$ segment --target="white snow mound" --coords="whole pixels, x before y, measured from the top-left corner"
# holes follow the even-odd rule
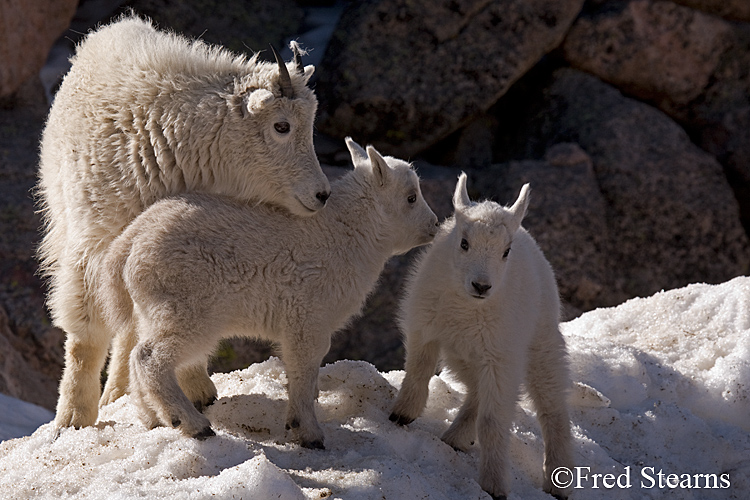
[[[478,445],[468,453],[457,452],[438,439],[459,411],[464,389],[447,372],[431,379],[429,401],[421,418],[404,428],[387,420],[404,371],[381,373],[367,362],[341,361],[320,369],[317,414],[326,435],[326,451],[308,450],[289,442],[284,429],[285,377],[281,360],[274,358],[241,371],[213,375],[220,399],[205,412],[218,435],[203,442],[187,438],[172,428],[143,428],[127,395],[102,409],[96,427],[63,430],[55,440],[51,422],[29,436],[0,443],[0,498],[128,499],[132,498],[221,499],[489,499],[478,485]],[[574,386],[570,396],[577,471],[572,469],[571,499],[622,498],[741,499],[750,488],[750,277],[741,277],[721,285],[696,285],[626,302],[618,307],[593,311],[561,326],[569,347]],[[550,499],[542,490],[542,436],[531,405],[523,398],[517,409],[511,446],[512,482],[511,499]]]

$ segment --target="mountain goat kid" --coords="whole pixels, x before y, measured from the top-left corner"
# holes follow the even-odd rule
[[[142,214],[114,241],[96,279],[101,282],[100,300],[105,317],[115,325],[119,335],[135,335],[139,341],[130,356],[131,396],[137,401],[147,426],[162,424],[177,427],[186,435],[203,438],[213,435],[209,420],[196,410],[177,383],[176,370],[205,360],[221,337],[239,335],[265,338],[279,342],[288,380],[287,428],[293,429],[303,447],[324,449],[324,436],[314,412],[319,365],[330,346],[330,336],[361,308],[389,257],[431,241],[437,231],[437,218],[421,195],[418,177],[408,163],[389,157],[383,158],[372,146],[365,151],[347,137],[355,169],[334,183],[334,193],[325,209],[315,217],[302,219],[268,205],[251,206],[224,198],[202,195],[184,195],[157,202]]]
[[[294,62],[287,67],[277,56],[274,64],[234,55],[223,49],[155,30],[149,22],[135,17],[126,17],[87,36],[77,50],[70,70],[57,93],[42,137],[38,192],[46,226],[40,249],[42,269],[50,284],[48,303],[54,323],[67,333],[65,363],[55,422],[56,427],[93,425],[97,419],[101,372],[112,337],[93,306],[91,280],[112,240],[143,210],[161,198],[176,194],[197,191],[229,196],[242,201],[269,202],[303,217],[314,213],[324,206],[331,189],[316,157],[312,138],[317,99],[306,85],[315,67],[302,67],[299,50],[293,42]],[[208,404],[217,393],[203,366],[188,367],[179,378],[196,405]],[[102,401],[109,402],[120,396],[127,385],[127,374],[117,362],[110,365],[110,377]],[[119,357],[117,344],[112,359]]]
[[[472,203],[467,195],[465,174],[460,175],[453,199],[455,214],[442,225],[431,247],[417,261],[401,306],[400,325],[405,337],[406,374],[390,419],[401,425],[409,424],[420,415],[428,399],[428,385],[441,355],[445,365],[468,387],[466,399],[453,423],[441,439],[458,450],[466,451],[478,436],[480,447],[480,486],[495,498],[505,498],[509,491],[507,455],[509,451],[510,429],[520,385],[525,372],[527,389],[536,407],[545,445],[544,472],[544,490],[560,497],[565,494],[551,483],[551,473],[558,467],[571,467],[571,436],[566,400],[569,379],[565,343],[558,327],[560,304],[553,271],[534,240],[521,226],[529,202],[529,186],[525,185],[513,206],[507,209],[492,202]]]

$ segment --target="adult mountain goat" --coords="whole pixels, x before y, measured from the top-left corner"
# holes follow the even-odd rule
[[[196,191],[219,194],[245,201],[269,202],[303,217],[314,213],[324,206],[331,189],[314,154],[312,136],[317,100],[306,84],[315,68],[301,65],[297,44],[291,44],[296,58],[289,68],[277,58],[277,65],[234,55],[223,49],[155,30],[149,22],[131,16],[86,36],[72,60],[72,66],[56,96],[42,137],[39,192],[46,227],[39,254],[50,285],[48,303],[54,323],[67,333],[65,365],[55,421],[56,427],[91,425],[96,421],[100,374],[112,337],[93,305],[89,283],[111,241],[144,209],[165,196]],[[196,404],[209,402],[216,392],[202,366],[188,370],[182,378]],[[105,399],[113,399],[121,394],[107,389]]]
[[[509,449],[510,429],[520,385],[525,374],[526,386],[535,405],[541,425],[545,448],[544,469],[544,490],[560,497],[565,494],[551,483],[551,473],[558,467],[571,467],[571,436],[566,399],[569,380],[565,342],[558,328],[560,303],[552,269],[533,239],[521,226],[528,204],[529,189],[527,183],[512,208],[504,208],[493,202],[471,203],[466,190],[466,175],[459,177],[453,200],[456,214],[443,224],[434,242],[416,264],[401,305],[400,324],[405,337],[406,357],[406,374],[390,419],[402,425],[410,423],[421,414],[428,397],[428,385],[441,355],[445,364],[467,387],[466,399],[454,421],[441,438],[456,449],[466,451],[478,436],[480,447],[480,485],[495,498],[505,498],[509,490],[507,457]]]
[[[261,337],[279,342],[288,380],[287,428],[293,429],[303,447],[323,448],[324,436],[314,414],[318,368],[330,345],[330,336],[359,311],[389,257],[431,241],[437,231],[437,218],[421,195],[418,177],[407,162],[380,155],[373,147],[364,150],[347,138],[355,169],[336,181],[328,206],[314,217],[303,219],[268,205],[251,206],[220,197],[191,194],[158,201],[135,220],[112,244],[96,279],[101,282],[99,297],[106,318],[115,325],[119,336],[132,336],[139,340],[130,356],[131,395],[140,407],[147,426],[162,424],[177,427],[185,434],[201,438],[213,435],[209,420],[197,410],[179,387],[175,373],[180,367],[203,363],[220,338],[230,335]]]

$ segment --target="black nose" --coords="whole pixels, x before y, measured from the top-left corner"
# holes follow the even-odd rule
[[[321,203],[325,204],[330,195],[330,191],[324,191],[316,193],[316,197]]]
[[[482,283],[472,282],[472,285],[479,295],[484,295],[491,287],[491,285]]]

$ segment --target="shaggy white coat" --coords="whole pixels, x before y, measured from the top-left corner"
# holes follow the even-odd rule
[[[461,174],[454,195],[455,215],[443,224],[431,247],[422,255],[414,268],[401,305],[400,325],[405,338],[406,374],[390,419],[404,426],[420,415],[427,401],[429,380],[434,375],[439,358],[467,387],[467,397],[457,417],[441,439],[458,450],[467,450],[478,436],[480,447],[480,485],[495,498],[505,498],[509,490],[507,459],[511,425],[520,386],[523,380],[536,408],[545,444],[544,471],[544,490],[560,497],[566,494],[551,484],[550,474],[559,466],[571,467],[571,436],[566,399],[569,379],[565,342],[558,328],[560,304],[553,271],[534,240],[521,226],[528,204],[529,184],[524,186],[518,199],[510,209],[491,202],[471,203],[466,190],[466,175]]]
[[[50,284],[48,303],[54,323],[67,333],[65,366],[55,422],[57,427],[91,425],[96,421],[100,374],[112,337],[92,303],[91,276],[100,268],[101,260],[111,241],[143,210],[161,198],[179,193],[198,191],[279,205],[298,215],[310,215],[322,207],[330,188],[314,153],[312,135],[317,100],[306,84],[315,69],[309,65],[300,73],[294,64],[288,66],[295,98],[281,97],[278,65],[231,54],[226,50],[155,30],[149,22],[133,17],[126,17],[87,36],[72,59],[72,66],[55,98],[42,138],[38,193],[45,222],[45,234],[39,250],[43,271]],[[196,367],[184,384],[196,403],[207,402],[217,394],[203,367]],[[108,387],[102,402],[110,401],[121,395]],[[114,378],[128,376],[114,372]]]
[[[266,338],[279,343],[288,381],[289,402],[285,421],[304,447],[323,448],[324,437],[314,413],[319,365],[330,346],[331,335],[359,312],[389,257],[431,241],[437,231],[437,219],[421,195],[418,177],[408,163],[389,157],[383,158],[372,146],[365,151],[347,138],[355,169],[336,182],[328,206],[314,217],[303,219],[266,205],[250,206],[215,196],[183,195],[158,202],[137,218],[112,245],[99,274],[101,307],[118,330],[118,339],[136,338],[138,342],[130,356],[131,395],[140,406],[146,426],[162,424],[177,427],[187,435],[203,438],[213,435],[208,419],[197,411],[178,385],[176,370],[205,361],[220,338],[230,335]]]

